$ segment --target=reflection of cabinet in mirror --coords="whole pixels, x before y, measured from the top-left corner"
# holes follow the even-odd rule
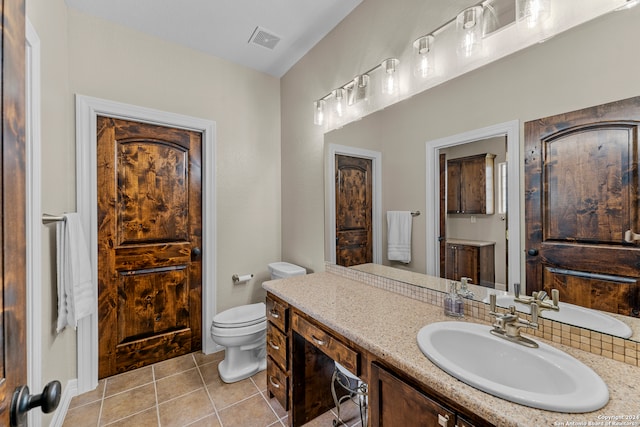
[[[447,214],[494,214],[493,180],[494,154],[481,154],[472,156],[447,160]]]
[[[473,284],[494,288],[495,286],[495,242],[448,239],[446,245],[445,278],[460,281],[461,277],[466,277],[470,278]]]

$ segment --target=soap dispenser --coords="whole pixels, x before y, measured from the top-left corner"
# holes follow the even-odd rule
[[[462,299],[458,292],[457,285],[459,284],[455,281],[450,281],[449,286],[449,293],[445,296],[444,301],[444,311],[445,315],[453,317],[462,317],[464,314],[464,304]]]
[[[471,279],[467,277],[463,277],[462,276],[461,281],[460,289],[458,293],[462,298],[473,299],[474,295],[473,293],[468,287],[471,281]]]

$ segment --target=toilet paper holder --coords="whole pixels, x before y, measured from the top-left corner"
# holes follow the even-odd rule
[[[253,278],[253,274],[249,274],[243,275],[234,274],[232,277],[232,280],[234,284],[242,283],[247,282]]]

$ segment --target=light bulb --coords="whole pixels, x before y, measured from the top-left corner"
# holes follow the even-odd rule
[[[517,0],[516,5],[516,15],[518,24],[529,29],[533,29],[541,26],[543,22],[547,20],[550,16],[551,4],[550,0]]]
[[[318,100],[314,102],[314,124],[320,126],[324,124],[325,119],[324,115],[325,101],[323,100]]]
[[[458,34],[459,41],[458,42],[457,53],[460,57],[467,58],[479,52],[482,47],[482,18],[483,8],[480,6],[475,6],[465,10],[458,15],[456,19],[456,27]]]
[[[419,38],[413,42],[414,54],[412,58],[413,62],[413,73],[415,77],[422,78],[426,78],[433,72],[434,64],[432,49],[434,40],[434,36],[428,35]]]
[[[397,67],[399,63],[399,60],[392,58],[386,60],[382,62],[381,66],[385,72],[382,83],[382,94],[393,95],[398,92],[398,84]]]

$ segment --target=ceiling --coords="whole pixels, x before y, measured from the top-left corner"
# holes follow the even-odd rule
[[[78,10],[163,39],[186,46],[280,78],[320,40],[358,5],[363,0],[140,0],[65,0],[68,6]],[[265,45],[276,44],[272,49],[254,43],[256,34]]]

